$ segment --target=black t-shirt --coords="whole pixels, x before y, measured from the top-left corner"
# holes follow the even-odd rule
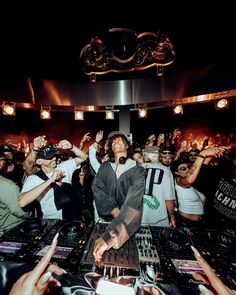
[[[218,167],[214,171],[211,167],[208,172],[210,172],[206,177],[206,181],[209,181],[209,187],[206,186],[206,190],[205,219],[207,227],[222,228],[236,228],[236,183],[233,177],[233,172],[234,167],[231,162],[223,158]]]

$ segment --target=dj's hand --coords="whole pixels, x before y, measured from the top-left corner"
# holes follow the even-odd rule
[[[94,248],[93,255],[95,259],[95,262],[100,262],[102,256],[105,251],[108,250],[108,246],[102,237],[100,237],[96,239],[95,242]]]
[[[206,276],[207,277],[205,277],[198,273],[194,274],[193,275],[196,280],[199,280],[203,282],[211,287],[211,290],[202,285],[199,285],[199,290],[202,292],[199,294],[208,294],[231,295],[236,293],[227,287],[216,274],[210,266],[206,261],[201,255],[195,247],[191,246],[193,252],[195,257],[199,264],[202,268]]]
[[[54,239],[49,249],[36,266],[32,271],[26,273],[19,278],[13,286],[9,295],[43,295],[45,291],[47,291],[49,285],[57,286],[61,286],[60,282],[53,277],[52,273],[59,275],[66,273],[66,271],[55,265],[50,265],[49,263],[52,256],[56,248],[58,233]]]

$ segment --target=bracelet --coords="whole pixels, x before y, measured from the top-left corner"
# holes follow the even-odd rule
[[[198,154],[197,157],[199,157],[203,159],[207,158],[206,157],[200,154]]]
[[[95,144],[96,142],[99,146],[99,142],[95,140]]]
[[[72,143],[70,150],[72,150],[74,146]]]

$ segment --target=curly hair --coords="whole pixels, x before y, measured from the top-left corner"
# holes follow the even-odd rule
[[[108,150],[107,150],[109,157],[110,160],[114,159],[114,153],[112,149],[112,143],[115,139],[119,137],[122,138],[123,141],[128,145],[127,154],[127,158],[132,158],[132,149],[129,141],[125,135],[121,134],[116,134],[114,135],[110,137],[109,136],[108,146]]]

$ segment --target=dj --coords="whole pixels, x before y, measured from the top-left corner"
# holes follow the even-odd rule
[[[94,179],[92,186],[94,197],[99,215],[105,219],[110,218],[110,222],[105,231],[95,242],[93,254],[96,261],[100,261],[103,253],[110,248],[118,249],[137,231],[140,226],[143,204],[143,198],[145,183],[145,171],[143,167],[130,158],[128,156],[130,143],[124,134],[118,131],[113,131],[108,137],[108,152],[110,161],[106,161],[102,163]]]

